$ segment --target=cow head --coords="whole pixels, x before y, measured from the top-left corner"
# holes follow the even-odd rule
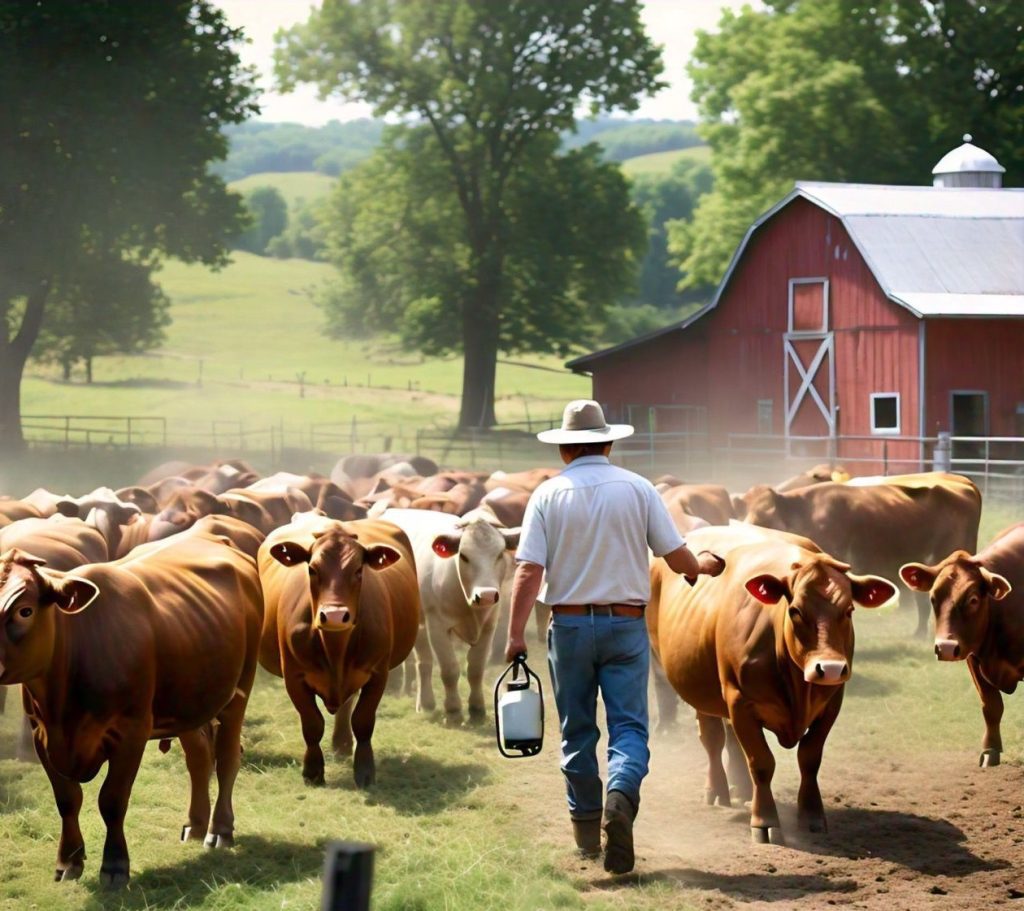
[[[313,544],[311,549],[295,541],[285,541],[273,545],[269,552],[274,559],[286,566],[307,565],[314,628],[324,632],[350,632],[359,622],[359,606],[364,570],[380,571],[401,559],[400,552],[388,544],[364,545],[338,525],[313,535]]]
[[[802,671],[806,682],[821,685],[838,685],[846,682],[851,675],[854,640],[852,617],[855,604],[872,609],[886,603],[897,594],[895,586],[880,577],[851,575],[848,566],[825,554],[807,554],[806,558],[792,564],[789,573],[782,577],[768,574],[756,576],[747,581],[745,587],[754,598],[765,604],[776,604],[785,599],[784,637],[789,656]]]
[[[229,512],[225,503],[212,493],[192,487],[178,489],[155,517],[150,526],[148,541],[160,540],[189,528],[200,518],[207,515],[225,515]]]
[[[97,586],[90,581],[70,575],[51,573],[43,569],[45,561],[17,548],[0,555],[0,684],[12,684],[31,680],[45,672],[51,660],[56,640],[54,609],[70,614],[76,614],[87,608],[99,594]]]
[[[966,659],[968,655],[979,650],[988,631],[991,602],[1002,600],[1011,592],[1011,586],[1006,578],[989,570],[976,558],[964,551],[956,551],[935,567],[910,562],[901,568],[900,577],[911,590],[929,593],[936,622],[935,654],[939,660],[953,661]]]
[[[79,518],[98,530],[107,542],[108,552],[112,555],[119,551],[122,538],[122,528],[136,521],[142,513],[142,509],[133,502],[123,501],[111,488],[98,488],[90,493],[77,498],[64,498],[58,505],[58,511],[63,515],[74,518]]]
[[[454,531],[439,535],[433,541],[432,548],[435,554],[443,559],[456,559],[459,582],[468,605],[472,608],[488,611],[498,603],[502,588],[511,577],[512,559],[511,551],[519,545],[520,528],[511,529],[500,527],[482,518],[476,518],[457,527]]]

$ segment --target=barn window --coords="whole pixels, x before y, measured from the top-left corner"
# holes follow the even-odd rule
[[[876,434],[898,434],[900,430],[900,394],[894,393],[877,393],[871,394],[871,433]]]
[[[828,331],[828,280],[824,278],[794,278],[789,280],[789,333],[822,333]]]

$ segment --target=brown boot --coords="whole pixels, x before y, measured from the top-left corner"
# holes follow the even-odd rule
[[[587,859],[595,859],[601,855],[601,818],[595,818],[586,820],[572,819],[572,825],[576,845],[580,856]]]
[[[605,834],[605,848],[604,869],[608,872],[617,874],[628,873],[634,868],[635,860],[633,842],[633,823],[637,813],[637,808],[627,795],[620,791],[614,790],[608,793],[604,814],[603,827]]]

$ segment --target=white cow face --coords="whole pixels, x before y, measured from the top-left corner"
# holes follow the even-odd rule
[[[498,527],[482,519],[475,519],[452,533],[440,535],[433,541],[433,551],[439,556],[446,559],[456,559],[459,581],[469,607],[488,611],[498,603],[503,584],[511,578],[512,562],[512,551],[518,546],[520,529],[507,529]]]

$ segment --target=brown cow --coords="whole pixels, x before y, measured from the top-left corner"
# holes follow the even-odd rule
[[[211,848],[233,843],[232,787],[241,761],[239,732],[255,672],[262,606],[255,562],[223,539],[192,534],[138,558],[80,567],[72,575],[42,569],[42,560],[16,549],[0,557],[0,666],[0,684],[24,684],[24,704],[36,730],[35,749],[48,775],[63,823],[57,854],[57,879],[77,879],[84,870],[85,848],[78,818],[82,800],[81,782],[90,781],[109,763],[98,801],[107,829],[99,878],[104,886],[123,886],[129,879],[129,859],[123,826],[132,787],[148,740],[179,737],[185,752],[193,790],[183,837],[204,839]],[[211,824],[208,789],[215,762],[220,791]]]
[[[315,700],[318,695],[330,714],[337,714],[332,744],[337,754],[350,756],[355,733],[354,779],[358,787],[367,787],[376,780],[372,740],[378,705],[386,687],[389,671],[401,665],[414,646],[420,622],[420,601],[411,546],[405,534],[392,523],[368,520],[345,523],[314,515],[296,517],[296,521],[272,533],[261,548],[258,559],[266,606],[259,661],[268,672],[284,678],[286,690],[300,716],[305,748],[302,774],[307,783],[324,784],[324,756],[320,745],[325,723]]]
[[[935,562],[956,550],[976,551],[982,497],[973,482],[962,476],[935,472],[873,479],[856,479],[851,483],[824,482],[782,494],[768,487],[753,488],[746,496],[746,522],[799,534],[814,540],[822,550],[850,564],[857,572],[878,574],[888,578],[897,578],[901,566],[909,561]],[[927,634],[929,609],[927,597],[917,596],[919,637]]]
[[[783,748],[797,747],[801,778],[798,803],[801,825],[816,833],[827,829],[817,778],[824,743],[841,707],[844,685],[851,673],[854,645],[852,615],[854,604],[875,608],[896,594],[895,586],[881,578],[849,575],[849,567],[829,556],[785,541],[765,540],[727,550],[725,571],[718,577],[700,576],[694,585],[670,571],[661,559],[652,564],[652,596],[647,618],[653,648],[671,685],[697,712],[701,739],[709,756],[706,802],[731,806],[729,782],[720,757],[726,738],[721,719],[728,718],[746,758],[752,785],[751,825],[754,842],[781,844],[782,835],[771,785],[775,762],[764,736],[765,728],[775,734]],[[705,549],[698,530],[687,543],[693,550]]]
[[[532,493],[543,482],[559,474],[562,469],[554,468],[536,468],[509,474],[502,471],[495,471],[485,482],[485,486],[488,492],[500,488],[522,490],[528,493]]]
[[[833,466],[827,463],[822,463],[786,480],[775,486],[775,490],[779,492],[788,492],[816,484],[828,482],[844,483],[850,480],[850,473],[842,466]]]
[[[1024,522],[1002,531],[985,549],[973,556],[959,550],[932,567],[911,562],[901,569],[901,577],[908,586],[917,591],[930,593],[936,624],[935,654],[940,661],[965,660],[981,700],[985,727],[980,763],[982,767],[999,765],[1002,748],[1000,725],[1003,709],[1002,693],[1012,694],[1024,676]]]
[[[725,488],[715,484],[681,484],[666,489],[661,493],[661,497],[678,529],[684,534],[693,527],[692,518],[698,518],[713,526],[726,526],[734,516],[732,497]]]
[[[252,491],[248,489],[230,490],[220,494],[218,498],[226,507],[227,514],[247,522],[265,535],[282,526],[289,523],[295,514],[311,511],[313,507],[308,497],[300,490],[292,488],[279,491]]]

